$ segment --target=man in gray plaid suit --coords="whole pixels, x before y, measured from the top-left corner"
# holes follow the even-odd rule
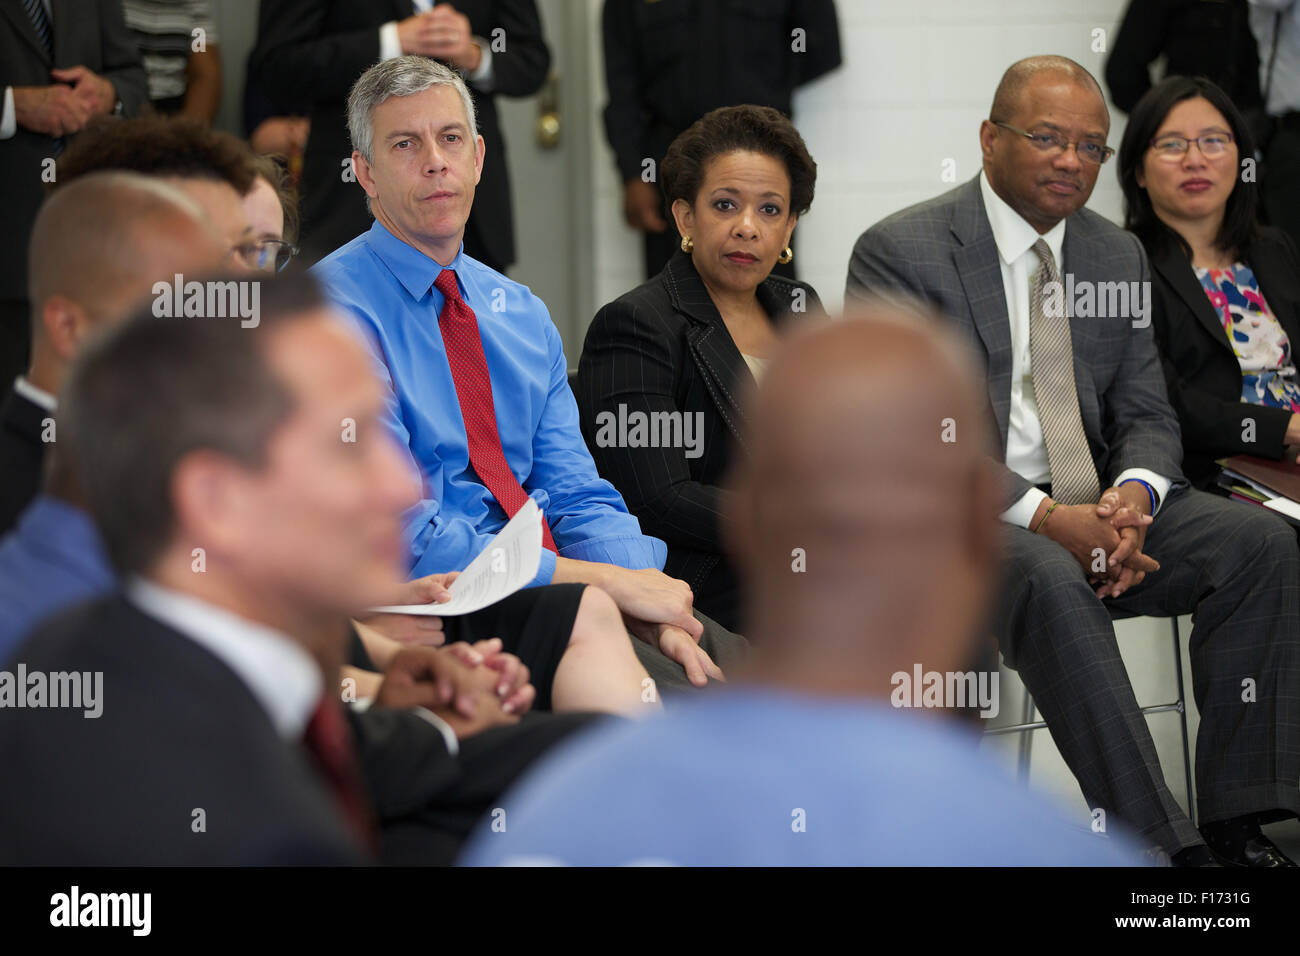
[[[849,264],[847,298],[906,293],[928,300],[953,320],[984,359],[988,393],[1006,484],[1003,518],[1006,580],[996,602],[994,625],[1004,659],[1020,673],[1091,807],[1119,821],[1180,865],[1295,866],[1260,830],[1260,824],[1300,815],[1300,559],[1293,530],[1269,512],[1190,489],[1180,472],[1181,440],[1150,329],[1148,267],[1139,240],[1083,207],[1111,150],[1105,144],[1110,121],[1100,87],[1084,68],[1063,56],[1024,59],[1007,69],[980,132],[984,171],[956,190],[886,218],[859,237]],[[1199,833],[1171,796],[1121,658],[1110,616],[1195,614],[1190,646],[1194,693],[1202,717],[1196,751],[1196,779],[1202,825]]]

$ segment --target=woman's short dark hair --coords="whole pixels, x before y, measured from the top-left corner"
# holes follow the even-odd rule
[[[1152,87],[1133,108],[1120,146],[1118,175],[1124,197],[1125,228],[1136,234],[1150,254],[1157,254],[1168,248],[1169,243],[1176,243],[1190,260],[1192,249],[1182,237],[1157,217],[1147,190],[1138,185],[1137,178],[1152,140],[1172,109],[1180,102],[1199,97],[1204,98],[1225,117],[1237,146],[1239,159],[1255,157],[1255,143],[1249,127],[1229,96],[1211,80],[1203,77],[1170,76]],[[1224,216],[1214,243],[1220,250],[1237,255],[1245,255],[1257,233],[1258,186],[1253,177],[1243,180],[1238,169],[1233,171],[1236,183],[1227,200]]]
[[[662,186],[669,205],[681,198],[693,206],[701,186],[707,165],[716,157],[735,151],[751,151],[772,157],[784,164],[791,183],[791,211],[798,216],[806,213],[812,204],[816,177],[816,165],[798,131],[786,116],[774,108],[751,105],[718,108],[704,115],[676,138],[670,146],[660,168]]]

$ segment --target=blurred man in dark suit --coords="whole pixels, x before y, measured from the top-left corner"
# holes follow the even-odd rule
[[[132,116],[147,102],[147,83],[134,38],[124,23],[120,0],[8,0],[0,5],[0,86],[4,95],[0,113],[0,207],[6,211],[5,231],[10,237],[0,258],[0,384],[6,385],[27,365],[29,342],[26,239],[43,196],[43,184],[53,181],[51,158],[94,117],[109,114]]]
[[[356,79],[375,62],[409,53],[433,57],[461,72],[469,86],[487,153],[465,239],[468,253],[502,273],[516,260],[508,170],[495,100],[497,95],[522,97],[535,93],[545,80],[551,62],[534,0],[468,0],[432,5],[430,0],[374,0],[365,4],[341,0],[262,0],[257,46],[250,59],[250,78],[269,99],[287,104],[311,103],[310,132],[302,165],[302,245],[308,265],[370,228],[371,217],[347,165],[352,152],[345,117],[345,98]]]

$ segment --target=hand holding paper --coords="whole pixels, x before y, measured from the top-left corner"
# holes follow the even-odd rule
[[[530,499],[448,587],[452,599],[441,603],[372,607],[371,612],[447,617],[470,613],[497,602],[531,582],[539,567],[542,547],[541,512],[535,501]]]

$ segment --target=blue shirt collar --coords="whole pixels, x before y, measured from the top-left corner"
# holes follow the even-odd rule
[[[416,302],[420,302],[428,294],[440,272],[445,268],[457,271],[459,285],[463,295],[465,288],[460,272],[464,250],[463,240],[452,263],[445,267],[394,235],[376,219],[366,236],[368,245],[399,281]]]

